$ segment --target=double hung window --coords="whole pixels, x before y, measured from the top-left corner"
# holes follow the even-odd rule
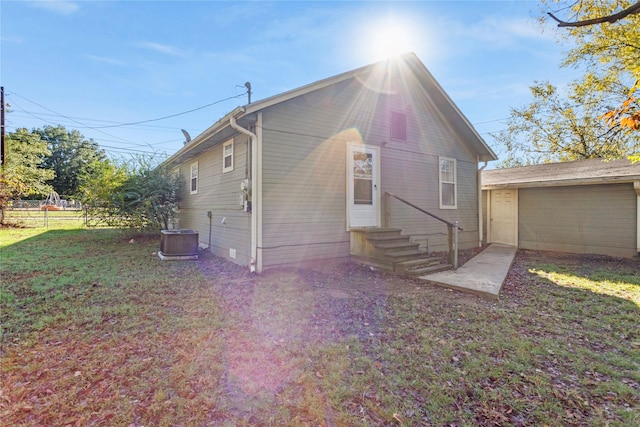
[[[197,194],[198,190],[198,162],[195,162],[191,164],[190,169],[190,194]]]
[[[456,169],[457,165],[455,159],[443,157],[439,157],[439,189],[440,209],[457,209],[457,173]]]
[[[224,143],[223,148],[223,174],[234,170],[234,143],[233,139]]]

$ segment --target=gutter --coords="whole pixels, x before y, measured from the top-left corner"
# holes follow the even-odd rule
[[[479,247],[481,247],[483,242],[483,235],[484,233],[482,207],[483,206],[482,195],[482,172],[487,166],[487,161],[484,161],[484,165],[478,169],[477,174],[477,186],[478,186],[477,190],[478,194],[478,217]],[[480,160],[478,155],[477,159],[479,164]]]
[[[204,131],[182,147],[175,153],[163,162],[171,167],[175,163],[179,163],[182,156],[197,147],[208,139],[212,135],[213,135],[225,127],[230,117],[233,117],[239,113],[244,111],[241,107],[237,107],[232,111]]]
[[[232,128],[245,135],[249,136],[251,143],[251,149],[252,153],[251,158],[251,186],[252,200],[251,223],[251,249],[250,272],[256,272],[257,257],[258,225],[258,208],[260,204],[258,203],[259,180],[257,179],[258,175],[258,136],[247,129],[236,123],[235,115],[229,115],[229,123]],[[246,112],[243,108],[240,112]]]

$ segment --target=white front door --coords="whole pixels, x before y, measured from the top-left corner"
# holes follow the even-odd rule
[[[517,246],[518,240],[517,231],[518,233],[517,208],[518,203],[517,198],[517,189],[511,189],[507,190],[490,190],[489,219],[490,219],[489,230],[489,242],[499,243]]]
[[[379,155],[378,147],[368,147],[360,145],[348,145],[347,162],[347,197],[348,227],[375,227],[379,225],[379,208],[380,204],[379,183]]]

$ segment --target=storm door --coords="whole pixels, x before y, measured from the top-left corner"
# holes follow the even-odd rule
[[[379,208],[380,204],[379,179],[379,152],[377,147],[369,147],[358,145],[348,145],[348,159],[347,163],[348,175],[347,202],[349,227],[375,227],[379,225]]]

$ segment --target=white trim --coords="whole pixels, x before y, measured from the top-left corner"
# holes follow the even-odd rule
[[[224,143],[222,153],[223,157],[222,161],[223,167],[223,174],[234,170],[234,142],[233,138]],[[230,156],[231,161],[230,166],[226,166],[226,159]],[[227,147],[231,146],[230,154],[227,154]]]
[[[409,72],[418,79],[420,85],[438,105],[438,110],[447,117],[452,116],[448,121],[453,126],[460,126],[459,130],[468,135],[471,139],[470,144],[476,152],[480,152],[480,160],[485,161],[497,160],[497,156],[475,129],[426,67],[414,53],[410,51],[395,58],[391,58],[331,77],[280,94],[243,106],[245,114],[250,114],[316,90],[353,78],[357,79],[366,85],[366,76],[381,69],[387,69],[391,66],[401,66],[403,71]],[[442,101],[447,105],[440,104],[437,94]],[[456,123],[458,118],[461,123]],[[486,152],[482,154],[483,148]]]
[[[198,161],[197,161],[190,163],[189,185],[190,194],[192,195],[198,193],[199,179],[199,170]],[[195,189],[193,188],[194,178],[195,178],[195,185]],[[195,177],[194,176],[194,165],[195,167]]]
[[[457,159],[440,156],[438,158],[438,175],[439,203],[439,209],[457,209],[457,191],[458,187],[457,178]],[[442,188],[443,184],[453,184],[454,192],[453,196],[454,198],[454,205],[444,205],[442,202]],[[449,181],[442,181],[442,161],[447,161],[453,163],[453,182]]]
[[[234,116],[230,116],[229,123],[231,127],[241,133],[250,137],[252,154],[251,159],[252,199],[251,230],[250,238],[251,242],[251,250],[250,271],[259,273],[262,272],[262,267],[261,250],[258,252],[261,246],[262,236],[261,220],[262,208],[262,195],[261,188],[262,178],[261,174],[262,170],[262,153],[261,149],[262,137],[262,113],[258,113],[256,125],[256,134],[237,124]]]
[[[256,128],[255,156],[253,152],[251,157],[256,159],[252,164],[252,178],[254,186],[252,189],[252,229],[255,229],[256,271],[260,274],[263,270],[263,224],[262,220],[263,216],[263,194],[262,190],[263,176],[263,131],[262,127],[263,119],[263,113],[258,111],[257,115]]]
[[[483,243],[484,234],[484,230],[483,207],[482,172],[487,166],[487,162],[484,162],[484,165],[478,169],[476,174],[477,180],[477,189],[478,211],[478,232],[479,242],[478,246],[481,247]],[[477,163],[480,162],[478,154],[477,157]]]
[[[514,242],[505,242],[495,241],[496,243],[500,243],[510,245],[518,246],[519,238],[518,232],[519,230],[518,224],[519,220],[518,201],[519,193],[518,189],[502,189],[498,190],[487,190],[487,244],[494,242],[492,233],[493,233],[492,220],[493,222],[492,215],[493,217],[491,210],[493,194],[494,191],[509,191],[513,192],[514,200],[514,209],[513,228]]]
[[[351,143],[346,146],[346,187],[345,191],[346,199],[346,219],[347,231],[351,230],[352,199],[351,194],[353,185],[351,176],[352,164],[352,153],[356,150],[370,150],[374,152],[373,161],[373,178],[372,187],[373,207],[375,211],[375,224],[368,226],[375,227],[379,227],[381,223],[381,202],[380,179],[380,147],[376,146],[372,146],[361,144]]]

